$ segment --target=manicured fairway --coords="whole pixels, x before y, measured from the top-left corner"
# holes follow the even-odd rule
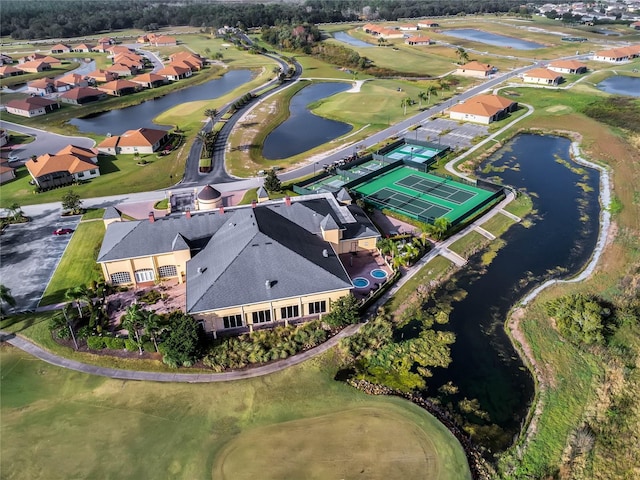
[[[2,452],[0,464],[3,479],[51,480],[77,478],[128,479],[166,478],[179,479],[218,479],[387,478],[449,480],[471,478],[461,446],[445,428],[423,410],[401,399],[369,396],[333,379],[336,367],[331,353],[274,375],[237,382],[195,385],[110,380],[53,367],[8,346],[0,348],[1,383],[0,396],[0,420],[2,427]]]

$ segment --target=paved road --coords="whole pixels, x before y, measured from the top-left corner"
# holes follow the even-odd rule
[[[325,352],[337,344],[341,339],[352,335],[360,329],[363,324],[350,325],[321,345],[283,360],[257,367],[244,370],[231,371],[220,373],[201,373],[197,374],[181,373],[166,373],[126,370],[109,368],[86,364],[59,356],[44,350],[27,340],[7,332],[0,331],[0,341],[8,343],[26,352],[39,359],[56,366],[89,374],[124,380],[131,380],[165,382],[200,383],[208,383],[238,380],[262,376],[277,372],[301,363]]]
[[[78,136],[68,136],[52,133],[47,131],[10,122],[4,120],[0,120],[0,127],[7,130],[30,135],[35,137],[34,141],[28,144],[14,146],[12,150],[12,155],[16,154],[22,161],[13,165],[16,166],[23,163],[33,155],[38,156],[47,153],[55,153],[69,144],[73,144],[81,147],[90,148],[95,145],[95,141],[90,138]]]

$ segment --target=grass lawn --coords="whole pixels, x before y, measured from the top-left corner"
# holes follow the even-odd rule
[[[496,236],[500,236],[510,228],[516,222],[502,213],[498,213],[480,226],[491,233]]]
[[[64,301],[64,293],[70,288],[83,285],[87,285],[93,280],[99,280],[101,276],[100,270],[96,262],[97,256],[105,231],[104,223],[98,219],[90,221],[82,221],[78,226],[54,274],[49,283],[41,301],[41,305],[46,305]],[[86,215],[93,216],[92,212]]]
[[[472,230],[464,236],[450,245],[449,249],[465,258],[467,258],[472,253],[476,251],[490,241],[488,239],[476,231]]]
[[[333,353],[266,377],[241,381],[212,384],[164,384],[106,379],[61,369],[39,361],[11,347],[3,346],[0,350],[3,372],[0,414],[3,427],[3,453],[0,464],[5,479],[130,478],[220,479],[351,478],[364,475],[368,478],[425,478],[446,480],[471,478],[460,444],[439,422],[419,408],[399,398],[368,396],[332,378],[336,369]]]

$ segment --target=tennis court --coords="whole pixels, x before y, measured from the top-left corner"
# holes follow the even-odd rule
[[[440,149],[417,145],[403,144],[385,155],[385,157],[395,160],[411,161],[417,163],[428,163],[431,159],[444,150]]]
[[[492,198],[495,194],[494,192],[433,175],[405,166],[401,166],[355,187],[355,191],[363,196],[364,200],[369,202],[378,208],[383,208],[392,210],[409,217],[432,223],[436,218],[445,217],[453,224],[457,223],[472,211]]]

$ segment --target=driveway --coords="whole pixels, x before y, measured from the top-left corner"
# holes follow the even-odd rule
[[[11,290],[12,295],[16,301],[15,311],[35,310],[47,286],[72,235],[55,236],[51,233],[58,228],[71,228],[75,230],[79,222],[80,217],[60,217],[60,208],[50,208],[32,217],[30,222],[8,226],[0,236],[0,282]]]

